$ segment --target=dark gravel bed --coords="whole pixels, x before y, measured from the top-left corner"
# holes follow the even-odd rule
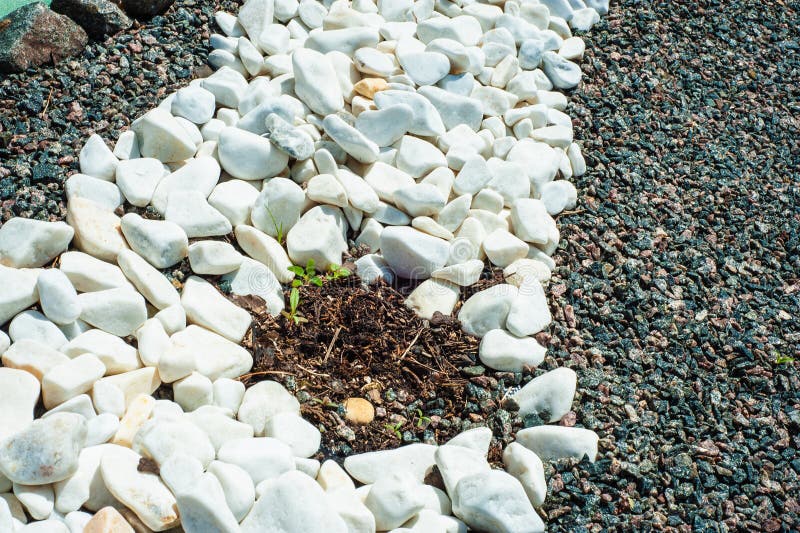
[[[626,0],[612,3],[612,10],[586,39],[585,82],[573,97],[570,109],[590,172],[575,180],[580,200],[574,213],[558,217],[562,239],[551,289],[554,321],[549,337],[550,351],[544,369],[566,364],[580,373],[574,413],[563,422],[593,428],[602,437],[598,462],[564,463],[548,468],[550,491],[545,508],[549,531],[796,531],[800,529],[800,379],[793,358],[800,359],[800,170],[798,29],[800,5],[797,1],[753,0],[703,2]],[[77,168],[77,152],[92,131],[112,140],[136,117],[195,76],[204,75],[212,2],[180,0],[166,14],[103,42],[92,42],[83,55],[51,68],[0,78],[0,223],[13,216],[60,220],[64,216],[63,180]],[[481,387],[482,375],[462,375],[469,382],[472,406],[478,396],[499,397],[498,385]],[[416,431],[412,416],[402,440],[425,439],[425,428]],[[502,423],[495,433],[505,437],[511,424]],[[463,422],[482,422],[478,412]],[[234,13],[236,1],[222,3]]]
[[[562,466],[550,481],[548,530],[788,531],[800,531],[800,381],[797,363],[779,361],[800,357],[800,143],[798,133],[800,65],[798,38],[800,3],[775,1],[627,1],[612,4],[612,11],[588,36],[584,83],[573,99],[570,110],[590,171],[575,182],[579,192],[578,213],[559,217],[563,248],[555,255],[559,266],[550,291],[559,295],[554,302],[553,351],[579,372],[576,420],[601,434],[601,457],[595,465]]]

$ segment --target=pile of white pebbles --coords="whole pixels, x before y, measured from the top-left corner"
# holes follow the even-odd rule
[[[51,533],[158,531],[213,532],[534,532],[546,529],[538,513],[548,491],[542,461],[597,456],[598,436],[589,430],[554,424],[570,411],[577,383],[574,371],[562,367],[535,378],[514,395],[522,414],[536,413],[552,424],[520,430],[503,454],[504,470],[492,468],[486,459],[492,435],[488,427],[469,430],[440,446],[419,444],[347,457],[343,467],[332,461],[319,462],[320,430],[300,417],[300,403],[278,383],[265,380],[246,390],[238,378],[251,370],[253,358],[240,344],[251,326],[251,314],[230,301],[201,276],[223,276],[233,294],[261,296],[274,316],[284,309],[283,288],[294,278],[290,265],[338,266],[353,244],[372,249],[355,263],[364,284],[400,277],[422,281],[406,303],[423,318],[453,313],[462,288],[478,281],[486,260],[504,270],[506,282],[471,296],[457,313],[465,332],[482,338],[479,355],[483,365],[517,373],[542,362],[545,350],[532,336],[551,323],[543,282],[548,282],[560,236],[553,216],[576,205],[576,189],[568,180],[586,171],[561,91],[579,85],[584,44],[571,30],[588,30],[608,8],[608,0],[378,0],[247,0],[237,16],[219,11],[209,59],[216,71],[169,96],[119,137],[112,151],[98,135],[90,136],[80,154],[80,172],[67,179],[67,223],[13,218],[0,227],[0,328],[0,456],[0,532]],[[187,257],[195,276],[174,283],[162,273]],[[151,396],[162,383],[171,383],[175,402]],[[435,465],[446,490],[423,483]],[[128,205],[146,209],[156,217],[122,213]],[[237,246],[216,238],[234,233]]]

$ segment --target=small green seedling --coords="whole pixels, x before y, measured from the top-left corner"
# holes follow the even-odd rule
[[[775,364],[785,364],[792,363],[796,360],[795,359],[787,355],[780,354],[776,354]]]
[[[297,287],[293,287],[290,292],[289,303],[289,311],[284,310],[280,313],[287,319],[292,321],[296,325],[308,322],[308,319],[299,314],[297,310],[300,302],[300,295]]]
[[[390,431],[398,440],[402,440],[402,434],[400,430],[402,426],[402,422],[398,422],[395,424],[384,424],[384,428]]]
[[[430,418],[424,415],[421,409],[416,409],[417,418],[417,422],[416,424],[417,428],[421,428],[431,422]]]
[[[320,287],[323,285],[323,278],[317,275],[314,259],[309,259],[305,268],[295,265],[288,267],[288,270],[294,273],[297,277],[292,282],[292,287],[298,287],[310,284]]]
[[[331,281],[341,279],[350,276],[351,272],[350,270],[339,265],[334,264],[330,264],[328,274],[326,275],[326,279]]]
[[[276,239],[279,243],[279,244],[283,245],[285,241],[284,227],[282,222],[278,223],[271,210],[268,206],[266,210],[269,216],[275,230],[276,234]]]

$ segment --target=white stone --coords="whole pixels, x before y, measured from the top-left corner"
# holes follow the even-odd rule
[[[136,452],[153,459],[160,465],[173,455],[180,454],[190,455],[200,461],[204,468],[214,459],[215,451],[206,433],[184,417],[160,417],[150,419],[141,426],[134,439],[132,448]]]
[[[167,334],[171,335],[186,328],[186,320],[185,311],[180,304],[175,304],[164,309],[155,314],[154,318],[158,319],[162,324]]]
[[[161,321],[156,318],[152,318],[147,320],[136,332],[137,344],[139,355],[143,364],[149,367],[157,367],[161,357],[171,346],[171,342],[168,334],[165,330]]]
[[[147,318],[147,311],[144,298],[140,294],[125,288],[117,288],[81,294],[78,297],[82,310],[80,319],[97,328],[112,334],[123,337],[133,334],[144,322]]]
[[[582,9],[576,9],[569,21],[569,24],[571,28],[577,31],[589,31],[594,24],[598,23],[600,19],[600,15],[597,10],[590,7]]]
[[[543,262],[536,259],[525,258],[516,261],[504,269],[503,273],[507,283],[514,285],[518,287],[522,284],[525,278],[529,276],[539,280],[541,282],[549,281],[551,276],[551,270],[549,266]]]
[[[481,341],[479,355],[482,362],[487,366],[497,370],[513,372],[522,372],[525,367],[537,367],[542,361],[547,350],[534,339],[529,337],[517,337],[501,329],[488,331]]]
[[[189,246],[188,253],[191,268],[196,274],[217,275],[226,274],[235,270],[241,265],[243,257],[231,244],[221,241],[209,241],[194,242]]]
[[[432,136],[443,135],[446,130],[441,117],[435,106],[425,97],[412,91],[406,90],[389,89],[377,92],[374,96],[375,105],[380,110],[401,104],[409,106],[414,112],[413,119],[408,129],[409,133],[422,136]]]
[[[282,413],[300,414],[300,407],[298,401],[279,383],[272,381],[262,381],[249,388],[245,393],[238,411],[238,419],[254,428],[255,435],[260,437],[264,435],[266,421],[273,416]]]
[[[172,114],[177,117],[182,117],[196,124],[204,124],[213,118],[215,110],[215,97],[212,93],[198,85],[190,85],[180,89],[175,94],[171,108]]]
[[[262,437],[258,438],[233,439],[227,442],[221,447],[217,455],[218,460],[239,466],[248,473],[256,485],[265,480],[276,478],[284,473],[295,469],[292,453],[288,445],[274,438]]]
[[[63,363],[69,361],[68,357],[59,351],[51,347],[31,339],[25,339],[20,341],[15,342],[2,351],[2,363],[4,367],[22,370],[30,373],[39,380],[53,367]],[[2,436],[0,432],[0,441]]]
[[[520,482],[511,475],[499,470],[492,470],[487,472],[480,473],[464,477],[457,486],[453,499],[453,513],[474,530],[501,531],[509,533],[544,533],[545,526],[540,517],[534,510]]]
[[[54,505],[54,497],[53,490],[51,485],[23,485],[14,483],[13,487],[13,491],[18,500],[34,520],[41,520],[45,519],[52,513]]]
[[[489,472],[491,468],[483,452],[463,446],[448,444],[437,449],[435,455],[436,464],[440,472],[447,493],[455,500],[455,490],[458,483],[462,478],[476,474]]]
[[[152,196],[152,206],[162,215],[166,212],[169,196],[173,191],[182,190],[191,190],[200,192],[207,198],[219,181],[221,170],[220,165],[215,157],[199,155],[189,160],[182,166],[166,176],[159,182]]]
[[[555,223],[547,212],[546,206],[541,200],[535,199],[519,199],[514,204],[511,210],[511,219],[515,233],[520,239],[533,244],[543,244],[547,242],[548,238],[548,226]]]
[[[451,315],[460,295],[460,291],[458,285],[445,280],[432,278],[424,281],[405,299],[405,306],[411,309],[420,317],[429,320],[433,317],[434,313],[438,312],[446,316]]]
[[[250,212],[259,194],[259,190],[257,189],[249,182],[241,180],[232,180],[221,183],[215,187],[208,198],[208,202],[216,209],[228,218],[232,226],[247,223],[250,217]]]
[[[11,437],[4,440],[0,453],[0,472],[12,482],[27,485],[44,485],[65,479],[74,474],[78,466],[78,455],[86,440],[87,426],[85,418],[73,413],[58,413],[46,418],[34,421],[21,431],[13,433]]]
[[[255,489],[250,475],[243,469],[235,464],[231,464],[220,461],[212,461],[208,467],[208,473],[214,475],[219,482],[223,490],[226,503],[237,521],[242,521],[252,507],[255,500]]]
[[[111,182],[83,174],[74,174],[66,180],[64,187],[68,200],[74,197],[79,197],[87,199],[111,211],[115,209],[124,202],[125,199],[117,185]]]
[[[192,275],[185,281],[181,297],[181,303],[185,310],[188,321],[213,331],[234,342],[240,343],[251,323],[251,318],[248,312],[232,303],[219,293],[212,285],[201,278]]]
[[[295,93],[311,110],[324,116],[339,111],[344,105],[344,101],[340,87],[337,81],[336,73],[330,60],[323,54],[311,49],[301,48],[292,53],[292,66],[295,79]]]
[[[62,481],[53,484],[55,495],[55,509],[61,513],[69,513],[77,510],[84,506],[91,510],[112,504],[115,500],[108,491],[99,470],[101,459],[106,450],[111,449],[112,445],[106,445],[89,446],[80,451],[77,470],[74,475]]]
[[[334,175],[326,174],[320,174],[311,178],[307,183],[307,187],[306,192],[308,199],[319,203],[333,205],[344,208],[348,206],[347,194],[344,188]]]
[[[321,436],[318,429],[298,415],[291,413],[278,413],[266,420],[265,429],[264,433],[266,437],[273,437],[287,444],[295,457],[310,457],[318,451],[320,444]]]
[[[97,412],[101,414],[110,414],[120,419],[124,414],[126,409],[125,394],[120,388],[105,380],[99,380],[93,386],[91,390],[93,404]]]
[[[128,213],[122,218],[121,225],[122,231],[131,248],[156,268],[167,268],[181,261],[188,253],[188,239],[184,230],[176,224],[168,221],[148,220],[134,213]]]
[[[65,274],[77,291],[82,292],[90,292],[118,288],[132,287],[123,272],[117,266],[95,258],[90,255],[80,252],[70,251],[61,255],[59,263],[60,270]]]
[[[454,235],[449,231],[438,223],[433,218],[424,216],[412,218],[411,225],[412,227],[427,234],[449,241],[454,239]]]
[[[223,408],[212,405],[204,405],[189,413],[185,416],[207,434],[216,452],[229,441],[239,439],[245,439],[252,438],[254,433],[252,427],[247,424],[237,421],[232,418],[232,413]]]
[[[513,262],[526,256],[528,251],[528,246],[526,243],[509,232],[501,229],[498,229],[487,235],[483,243],[483,247],[490,261],[495,265],[499,267],[504,268]]]
[[[409,279],[424,279],[429,278],[432,272],[443,267],[447,260],[449,249],[447,241],[429,235],[408,227],[387,227],[381,235],[381,248],[384,258],[395,273],[400,276]]]
[[[541,200],[544,204],[547,211],[550,215],[556,215],[567,209],[573,209],[577,201],[577,192],[574,185],[568,181],[564,180],[559,180],[543,184],[540,188],[540,194]]]
[[[238,269],[223,277],[223,281],[228,282],[232,294],[243,296],[252,295],[258,296],[265,300],[266,309],[271,316],[276,316],[284,309],[285,305],[282,287],[271,270],[261,262],[245,257]]]
[[[180,519],[176,507],[175,497],[157,476],[151,473],[137,471],[141,457],[135,452],[121,446],[114,446],[105,451],[100,463],[102,476],[109,490],[117,500],[134,512],[139,519],[148,527],[155,531],[163,531],[177,525]]]
[[[371,163],[377,160],[379,152],[379,146],[370,140],[363,134],[359,130],[348,124],[337,115],[328,115],[323,121],[323,126],[326,133],[334,142],[355,159],[362,163]]]
[[[118,160],[99,135],[93,134],[87,140],[80,152],[79,159],[81,173],[100,179],[108,181],[113,181]]]
[[[375,47],[380,38],[377,28],[361,27],[347,27],[347,28],[313,32],[309,34],[309,37],[305,43],[306,47],[326,54],[334,50],[342,52],[351,57],[357,49],[364,47]]]
[[[97,416],[93,406],[91,400],[87,394],[81,394],[71,399],[48,411],[42,415],[42,418],[61,412],[67,412],[81,415],[89,421]]]
[[[372,533],[376,531],[376,523],[374,515],[364,504],[356,491],[350,488],[344,487],[339,489],[329,490],[326,493],[327,499],[334,507],[339,516],[344,522],[349,533]]]
[[[162,480],[169,489],[176,495],[185,490],[190,490],[190,488],[198,482],[204,471],[204,466],[198,459],[193,456],[181,453],[174,453],[159,466],[159,474]]]
[[[237,108],[241,99],[247,90],[248,85],[246,80],[242,74],[231,68],[223,66],[207,78],[203,79],[201,86],[205,89],[214,94],[217,104],[223,106],[233,108]]]
[[[424,504],[417,490],[418,483],[413,477],[407,474],[395,474],[378,480],[372,485],[364,503],[374,516],[376,529],[380,531],[387,531],[399,527],[423,508]]]
[[[133,122],[131,128],[136,133],[141,155],[145,157],[151,157],[166,163],[183,161],[195,155],[196,146],[190,135],[174,116],[164,109],[155,108]]]
[[[38,401],[40,390],[40,384],[36,377],[25,371],[12,368],[0,368],[0,442],[12,436],[27,428],[33,420],[33,409]],[[2,468],[0,468],[0,475],[2,475]]]
[[[48,222],[18,217],[14,217],[3,224],[0,228],[0,265],[18,268],[43,266],[62,252],[66,250],[74,234],[73,228],[62,222]]]
[[[213,390],[211,380],[201,374],[194,372],[192,374],[175,382],[173,386],[174,401],[180,405],[185,412],[193,411],[204,405],[208,405],[212,403],[213,399]]]
[[[104,378],[100,381],[108,385],[112,385],[120,389],[123,393],[126,408],[130,407],[137,398],[141,395],[151,395],[161,384],[161,380],[158,373],[155,368],[148,367]],[[95,396],[97,391],[92,392]],[[98,383],[95,383],[96,390]]]
[[[571,89],[577,86],[580,82],[582,74],[580,67],[574,63],[552,51],[543,52],[542,59],[542,68],[555,87],[562,89]]]
[[[280,283],[290,283],[295,276],[288,268],[293,265],[286,252],[278,241],[269,235],[251,226],[240,225],[235,228],[236,241],[242,249],[251,257],[257,261],[266,265]],[[272,286],[265,288],[275,290]]]
[[[368,167],[367,171],[364,174],[364,180],[377,194],[381,201],[393,204],[395,192],[403,188],[412,187],[416,184],[413,177],[402,171],[388,164],[378,161]]]
[[[289,257],[295,264],[306,265],[309,260],[313,260],[318,269],[325,270],[331,265],[342,265],[342,256],[348,248],[342,229],[343,214],[337,208],[329,206],[316,206],[306,212],[287,234],[286,244]]]
[[[437,38],[446,38],[455,40],[466,46],[473,46],[478,44],[483,33],[480,23],[477,19],[471,16],[463,15],[452,18],[444,17],[431,18],[418,23],[417,32],[420,40],[426,44]]]
[[[598,435],[589,429],[551,425],[545,425],[524,429],[519,431],[516,436],[517,442],[531,450],[543,461],[555,460],[563,458],[572,458],[580,460],[586,455],[591,462],[595,462],[598,451]]]
[[[467,333],[481,338],[492,329],[504,329],[509,311],[518,294],[518,289],[514,285],[500,284],[479,292],[470,297],[463,305],[459,313],[458,317],[461,322],[463,330]]]
[[[189,190],[185,191],[176,190],[170,193],[165,214],[165,220],[175,223],[183,229],[189,238],[227,235],[233,229],[228,219],[208,203],[204,194],[198,191]]]
[[[447,204],[438,215],[437,222],[446,229],[452,232],[456,231],[468,215],[472,200],[472,196],[468,194],[464,194],[457,197]]]
[[[379,110],[369,110],[361,112],[356,118],[355,127],[370,140],[380,147],[390,146],[401,138],[409,131],[414,117],[414,110],[406,104],[394,104]]]
[[[323,531],[335,533],[344,533],[349,530],[329,502],[321,488],[308,476],[299,472],[288,472],[263,484],[262,495],[242,523],[242,533],[253,533],[267,531],[285,531],[289,532],[314,531]]]
[[[190,325],[185,329],[171,336],[172,345],[162,357],[159,363],[159,373],[164,381],[173,381],[189,374],[192,370],[196,370],[213,381],[221,377],[236,378],[246,373],[251,369],[253,362],[252,357],[248,351],[220,335],[196,325]],[[162,366],[166,363],[165,358],[169,360],[182,359],[188,359],[190,364],[189,371],[172,379],[168,380],[162,371]]]
[[[342,490],[346,490],[355,491],[355,486],[352,480],[344,470],[334,460],[326,460],[320,467],[316,479],[320,486],[327,492]]]
[[[12,341],[16,342],[25,339],[35,340],[43,344],[52,348],[57,349],[66,344],[67,340],[62,331],[54,323],[50,321],[42,314],[36,311],[27,310],[17,315],[9,324],[8,333]]]
[[[586,164],[581,152],[580,146],[576,143],[573,142],[569,147],[566,152],[572,168],[573,174],[575,177],[582,176],[586,171]]]
[[[433,272],[430,277],[448,281],[463,287],[471,286],[479,280],[484,267],[483,261],[477,259],[473,259],[465,262],[444,267]]]
[[[521,337],[538,333],[547,327],[552,322],[552,318],[544,291],[540,281],[534,278],[527,278],[520,284],[517,298],[513,302],[508,314],[506,327],[512,334]]]
[[[268,140],[250,132],[237,128],[230,127],[223,130],[220,134],[218,142],[218,151],[220,164],[224,170],[234,177],[246,180],[255,180],[273,177],[280,173],[287,165],[289,156],[271,144]]]
[[[418,93],[424,96],[435,107],[441,118],[445,127],[449,130],[463,124],[472,130],[478,130],[483,116],[483,109],[480,101],[467,95],[454,94],[438,87],[424,86],[419,89]]]
[[[117,432],[119,428],[120,421],[118,417],[111,413],[104,413],[87,420],[87,446],[93,446],[103,444],[109,442]]]
[[[76,291],[72,284],[62,271],[55,269],[46,269],[38,275],[37,286],[42,310],[47,318],[58,324],[68,324],[73,322],[79,317],[81,310],[78,300]]]
[[[113,152],[118,159],[123,160],[135,159],[140,157],[140,153],[138,143],[135,132],[131,130],[126,130],[120,134],[115,145]]]
[[[108,374],[117,374],[134,370],[141,367],[136,348],[128,344],[117,336],[98,329],[90,329],[70,341],[61,347],[61,351],[72,359],[87,352],[96,355],[103,363]]]
[[[557,422],[571,410],[576,388],[576,375],[574,371],[565,367],[561,367],[534,378],[514,395],[514,400],[520,405],[520,415],[535,414],[547,412],[549,416],[546,422]]]
[[[194,482],[184,487],[176,492],[177,507],[180,514],[181,526],[188,531],[213,531],[223,533],[238,533],[240,529],[236,519],[230,509],[225,505],[220,505],[220,501],[224,499],[225,494],[221,485],[217,478],[211,474],[203,474]]]
[[[177,291],[170,281],[137,253],[130,250],[124,250],[117,256],[117,261],[124,274],[134,285],[139,292],[157,309],[164,309],[170,306],[180,303],[180,297]]]
[[[74,397],[89,391],[97,380],[105,375],[105,367],[98,357],[92,354],[87,353],[78,356],[66,362],[53,367],[42,377],[42,397],[45,408],[50,409]]]
[[[238,412],[240,406],[245,392],[245,385],[240,381],[228,378],[222,378],[214,381],[212,386],[213,390],[213,404],[220,407],[227,409],[235,416]]]
[[[485,457],[487,457],[492,438],[492,432],[490,428],[486,427],[478,427],[462,432],[449,440],[445,445],[452,446],[459,446],[471,449],[481,453]]]
[[[467,159],[455,178],[453,189],[455,193],[460,195],[467,194],[473,195],[478,192],[488,184],[492,178],[489,168],[485,160],[479,155],[473,155]]]
[[[162,161],[154,158],[139,158],[120,162],[116,170],[116,179],[117,185],[128,202],[135,206],[144,207],[149,204],[158,185],[166,174]]]
[[[422,483],[426,475],[435,464],[434,454],[438,448],[428,444],[415,443],[394,449],[371,452],[348,456],[344,462],[344,468],[351,476],[360,482],[367,484],[372,483],[384,477],[406,472],[412,475],[414,479]]]
[[[272,237],[284,239],[294,225],[298,223],[306,200],[305,194],[302,188],[291,180],[284,178],[273,178],[266,183],[253,205],[250,216],[255,227]]]
[[[10,339],[6,333],[0,331],[0,354],[5,354],[5,353],[11,345]]]
[[[376,283],[380,280],[383,280],[390,285],[394,279],[394,274],[385,261],[381,256],[374,254],[366,254],[355,261],[356,271],[363,284],[369,285]]]
[[[445,205],[447,199],[435,185],[421,183],[405,187],[400,188],[394,191],[393,200],[396,206],[411,216],[414,217],[438,214]]]

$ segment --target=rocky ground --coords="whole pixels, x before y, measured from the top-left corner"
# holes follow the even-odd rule
[[[579,208],[559,217],[563,249],[556,253],[557,268],[550,290],[554,318],[545,370],[567,363],[579,373],[575,420],[601,434],[601,457],[597,463],[566,464],[548,473],[550,492],[545,508],[550,531],[667,529],[790,531],[800,528],[799,484],[800,381],[793,358],[800,358],[800,325],[798,321],[800,197],[795,170],[800,164],[796,130],[798,66],[796,62],[798,3],[749,1],[723,5],[719,2],[618,2],[586,40],[585,82],[572,98],[570,110],[591,171],[574,181],[579,191]],[[101,43],[91,43],[83,56],[56,67],[0,80],[0,220],[21,216],[55,220],[64,217],[62,186],[66,174],[77,169],[77,152],[91,131],[113,139],[140,113],[151,108],[165,95],[205,70],[208,22],[216,6],[181,0],[164,16]],[[468,383],[474,399],[498,387],[461,361],[460,384]],[[411,410],[403,440],[427,437]],[[389,398],[407,408],[418,398]],[[390,430],[375,438],[396,445]],[[467,406],[444,414],[464,417]],[[499,423],[496,435],[510,430]],[[428,406],[421,416],[431,418]]]

